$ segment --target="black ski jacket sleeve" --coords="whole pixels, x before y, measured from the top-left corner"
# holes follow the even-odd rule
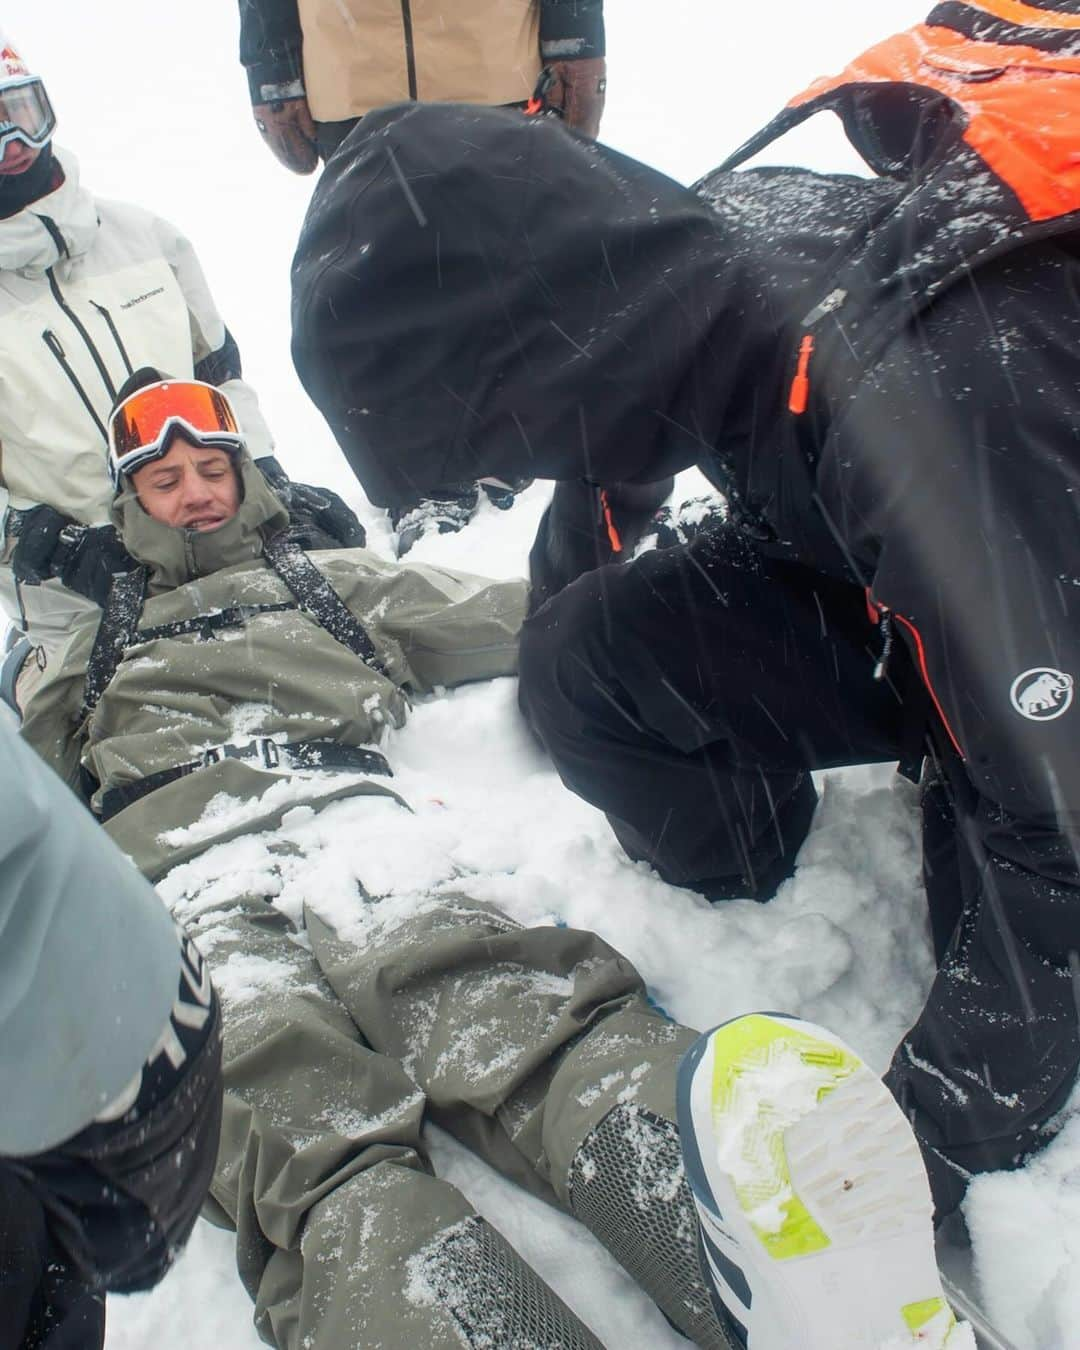
[[[240,34],[240,61],[247,71],[251,101],[256,104],[272,101],[276,93],[278,98],[303,93],[302,36],[297,0],[239,0]]]
[[[1080,723],[1074,705],[1080,652],[1076,487],[1080,466],[1080,261],[1068,247],[1048,240],[991,261],[952,288],[893,340],[884,359],[867,373],[823,448],[817,475],[820,506],[907,645],[936,706],[939,739],[962,756],[963,773],[949,776],[958,839],[953,890],[964,907],[921,1016],[897,1049],[888,1080],[923,1142],[940,1210],[959,1202],[967,1174],[1011,1166],[1042,1144],[1075,1083],[1080,1050],[1070,953],[1076,948],[1078,889],[1076,842],[1080,825]],[[931,891],[940,858],[928,868]]]
[[[240,59],[248,74],[249,90],[253,104],[269,101],[275,96],[286,97],[303,89],[302,47],[303,39],[297,0],[238,0],[240,21]],[[541,56],[546,61],[603,57],[605,53],[605,36],[603,0],[539,0]]]
[[[605,34],[603,8],[603,0],[540,0],[540,33],[541,55],[545,62],[560,60],[596,58],[605,56]]]

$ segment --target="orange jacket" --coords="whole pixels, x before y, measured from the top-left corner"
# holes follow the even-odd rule
[[[1015,0],[947,0],[933,8],[926,22],[868,49],[837,75],[820,79],[792,100],[785,112],[728,163],[740,163],[789,128],[822,108],[831,108],[843,118],[850,138],[872,167],[884,174],[907,177],[915,168],[914,157],[921,157],[922,169],[962,141],[1016,196],[1021,221],[1048,221],[1080,210],[1080,0],[1052,9]]]

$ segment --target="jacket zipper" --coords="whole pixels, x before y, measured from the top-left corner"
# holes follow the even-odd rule
[[[789,393],[788,408],[793,415],[800,416],[805,413],[809,404],[810,387],[809,368],[815,345],[815,339],[811,331],[824,318],[841,308],[847,300],[848,292],[838,287],[828,295],[805,316],[802,322],[803,329],[807,330],[800,343],[796,370]]]
[[[823,318],[841,308],[846,301],[848,294],[846,290],[838,288],[833,291],[807,314],[803,321],[803,328],[811,328],[817,325]]]
[[[117,346],[126,370],[129,376],[134,373],[133,367],[110,312],[104,307],[91,300],[90,305],[103,317]]]
[[[867,607],[872,620],[877,625],[882,644],[880,654],[873,671],[873,680],[880,682],[886,678],[894,644],[895,630],[892,611],[889,606],[875,600],[868,587],[867,592]]]
[[[401,4],[407,65],[409,97],[412,101],[417,101],[418,95],[415,56],[410,0],[401,0]]]
[[[877,624],[882,640],[882,651],[874,670],[875,681],[886,678],[888,665],[894,646],[895,624],[899,623],[909,635],[914,649],[915,662],[923,685],[946,733],[961,759],[966,760],[966,756],[935,689],[930,673],[925,646],[920,631],[913,621],[875,598],[870,587],[866,587],[867,610],[871,621]]]
[[[53,269],[49,268],[46,273],[55,301],[83,339],[105,385],[110,401],[114,401],[117,392],[99,352],[86,329],[75,313],[67,303],[56,280]]]
[[[96,425],[106,444],[108,439],[106,427],[74,371],[68,362],[63,348],[57,336],[52,330],[47,329],[42,332],[42,339],[66,374],[86,409]]]

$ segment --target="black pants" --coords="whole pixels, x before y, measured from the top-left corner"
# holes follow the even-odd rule
[[[222,1103],[220,1015],[204,968],[192,944],[185,942],[185,967],[193,981],[181,977],[181,991],[168,1032],[169,1046],[144,1067],[142,1085],[130,1109],[114,1122],[94,1124],[56,1148],[34,1156],[0,1159],[0,1350],[100,1350],[105,1340],[105,1292],[134,1292],[151,1288],[167,1270],[190,1233],[208,1188],[217,1152]],[[204,1011],[205,1018],[184,1014],[183,1007]]]
[[[604,810],[628,855],[651,863],[666,881],[704,891],[713,898],[749,894],[767,900],[792,866],[817,801],[809,769],[897,758],[904,731],[904,707],[895,680],[873,681],[875,631],[857,589],[792,565],[762,558],[734,530],[724,530],[685,548],[655,550],[627,567],[598,569],[583,576],[530,619],[522,638],[521,703],[568,787]]]
[[[105,1293],[92,1291],[84,1280],[74,1273],[51,1241],[46,1212],[37,1193],[15,1170],[0,1161],[0,1350],[97,1350],[105,1341]]]
[[[675,481],[670,477],[657,482],[641,484],[613,483],[603,488],[582,479],[556,482],[552,499],[543,516],[529,556],[530,612],[534,611],[581,574],[613,562],[625,562],[648,529],[658,508],[668,499]]]
[[[764,556],[735,530],[706,533],[689,547],[658,550],[624,567],[604,567],[581,577],[533,614],[522,633],[520,697],[523,709],[568,787],[604,811],[629,856],[650,862],[665,879],[717,899],[738,894],[768,899],[793,866],[816,804],[809,770],[904,757],[929,719],[933,747],[947,744],[906,645],[897,637],[884,680],[872,678],[881,643],[860,589],[798,565]],[[1080,1048],[1069,966],[1080,908],[1076,861],[1064,835],[1039,819],[1017,819],[978,790],[958,757],[935,750],[937,773],[925,805],[928,892],[941,967],[923,1014],[898,1050],[888,1079],[921,1135],[940,1212],[957,1204],[969,1172],[1010,1166],[1039,1143],[1039,1130],[1062,1105],[1075,1079]]]

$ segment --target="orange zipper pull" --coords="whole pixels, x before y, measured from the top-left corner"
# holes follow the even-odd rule
[[[609,543],[613,553],[618,554],[624,550],[620,535],[614,521],[611,507],[606,490],[601,489],[600,498]]]
[[[792,382],[788,404],[789,411],[795,415],[802,415],[808,407],[810,385],[808,371],[810,360],[814,350],[815,341],[813,335],[807,334],[802,340],[800,345],[797,371]]]

